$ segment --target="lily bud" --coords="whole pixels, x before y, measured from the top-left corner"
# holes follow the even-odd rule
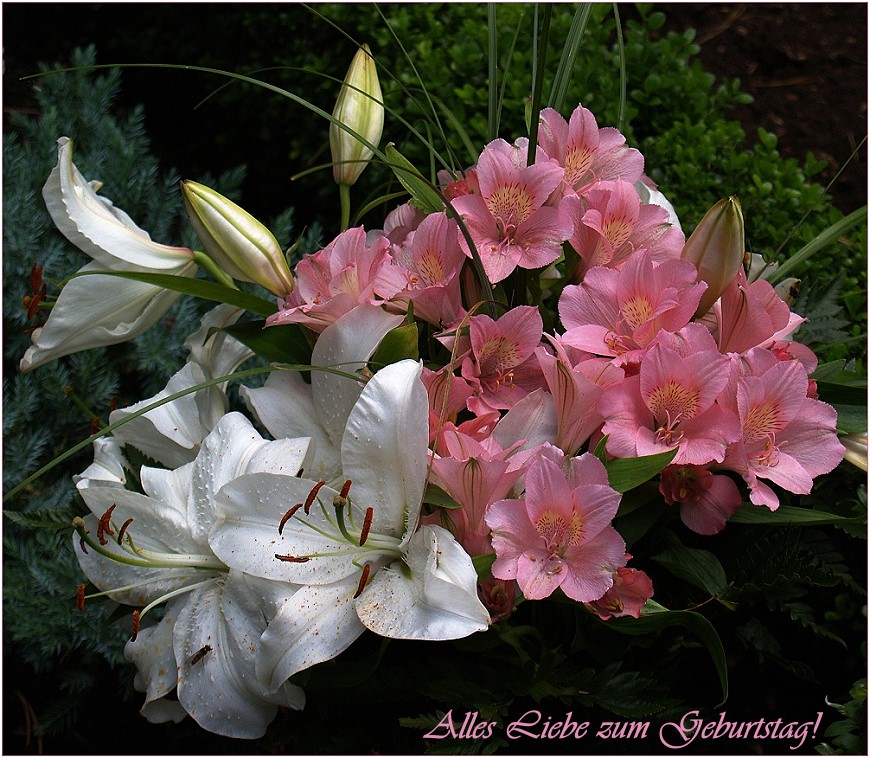
[[[295,282],[280,246],[272,234],[265,226],[239,206],[215,191],[201,184],[190,181],[182,181],[182,194],[189,219],[206,251],[227,274],[236,280],[257,283],[279,297],[287,296],[295,288]]]
[[[696,318],[703,316],[709,310],[736,275],[743,261],[745,249],[743,215],[737,196],[730,196],[719,201],[710,208],[687,240],[680,257],[694,264],[698,270],[700,279],[708,285],[695,314]]]
[[[373,145],[377,146],[382,136],[384,119],[383,98],[375,64],[368,45],[363,45],[356,54],[348,70],[333,112],[333,116]],[[334,180],[340,185],[350,186],[355,183],[373,155],[372,151],[356,138],[332,122],[329,131],[329,139],[333,165]]]

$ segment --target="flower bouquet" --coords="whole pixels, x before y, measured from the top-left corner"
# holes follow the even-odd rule
[[[722,535],[751,525],[830,524],[847,517],[790,504],[846,456],[835,408],[822,395],[838,381],[793,334],[805,320],[790,309],[795,283],[787,269],[746,251],[742,209],[736,195],[717,201],[687,237],[672,205],[648,175],[643,155],[585,107],[542,107],[539,83],[530,100],[527,135],[491,139],[469,167],[445,160],[428,175],[383,138],[385,105],[373,52],[364,44],[351,62],[332,116],[286,92],[328,122],[332,172],[339,189],[338,234],[312,254],[286,253],[267,226],[205,183],[183,181],[182,200],[201,249],[157,243],[75,167],[74,141],[63,135],[42,195],[57,229],[93,260],[63,286],[20,364],[28,372],[68,354],[130,340],[152,327],[181,295],[217,302],[185,342],[188,359],[157,395],[111,413],[108,424],[79,446],[93,443],[93,463],[73,479],[87,511],[74,518],[69,543],[85,576],[74,599],[79,609],[109,598],[130,627],[124,655],[135,668],[142,715],[153,724],[190,718],[206,731],[234,738],[261,739],[279,712],[305,711],[307,694],[378,683],[407,657],[422,660],[414,687],[439,703],[436,711],[407,721],[429,740],[471,741],[648,737],[649,722],[589,722],[579,711],[594,706],[630,718],[673,714],[674,702],[653,697],[654,680],[622,668],[614,649],[679,628],[695,645],[710,708],[728,698],[728,662],[713,621],[736,606],[721,553]],[[381,199],[381,229],[352,224],[352,187],[375,159],[390,167],[399,190]],[[796,749],[818,730],[817,707],[772,727],[734,722],[729,738],[779,739]],[[512,673],[491,678],[490,707],[455,681],[456,702],[443,695],[466,665],[471,678],[500,665]],[[658,738],[667,747],[686,747],[714,721],[673,717]],[[511,705],[520,696],[537,707],[547,697],[569,704],[557,716]],[[31,306],[46,305],[46,289],[36,280]],[[451,663],[436,676],[439,655]]]

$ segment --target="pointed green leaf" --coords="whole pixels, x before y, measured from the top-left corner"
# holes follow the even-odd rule
[[[226,327],[222,330],[248,347],[260,356],[271,362],[283,363],[310,364],[312,348],[301,327],[297,324],[288,324],[266,327],[264,321],[247,321]]]
[[[400,325],[386,334],[369,362],[376,370],[383,367],[405,359],[417,360],[419,356],[418,340],[419,336],[417,323]]]
[[[693,611],[673,611],[665,609],[650,600],[638,619],[627,617],[602,621],[607,627],[622,634],[635,635],[655,634],[671,626],[677,625],[684,626],[695,634],[704,644],[711,656],[721,685],[722,701],[717,707],[725,703],[728,697],[728,677],[726,656],[719,636],[714,626],[702,615]]]
[[[429,181],[396,149],[393,143],[389,143],[384,150],[390,166],[393,170],[398,180],[412,196],[414,204],[426,213],[441,212],[444,208],[444,203]]]
[[[114,276],[157,286],[203,299],[232,305],[242,308],[258,315],[267,316],[276,312],[277,308],[275,303],[252,294],[210,281],[166,274],[157,274],[141,272],[107,271],[89,271],[75,276],[99,275]]]
[[[674,575],[707,592],[713,597],[722,594],[727,586],[727,579],[724,569],[716,556],[712,553],[706,550],[688,547],[682,544],[677,536],[671,532],[663,530],[667,543],[667,548],[650,557]]]
[[[607,470],[610,486],[622,494],[647,481],[657,474],[671,462],[678,452],[678,447],[673,450],[647,456],[634,458],[616,459],[605,461],[605,466]]]
[[[780,506],[776,511],[772,511],[765,507],[744,503],[742,507],[729,519],[729,523],[754,524],[795,524],[819,526],[828,525],[864,524],[864,519],[860,517],[846,517],[820,511],[791,506]]]

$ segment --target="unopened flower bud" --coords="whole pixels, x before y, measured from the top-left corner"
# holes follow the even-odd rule
[[[743,215],[737,196],[730,196],[719,201],[710,208],[687,240],[680,257],[694,264],[698,270],[699,279],[707,283],[707,289],[702,297],[695,315],[696,319],[706,314],[738,272],[743,261],[745,252]]]
[[[377,146],[382,136],[384,119],[383,99],[375,63],[368,45],[363,45],[356,54],[348,70],[332,115],[371,144]],[[333,165],[334,180],[340,185],[354,185],[373,154],[372,150],[336,124],[330,123],[329,139]]]
[[[294,279],[280,246],[272,234],[265,226],[243,209],[217,192],[201,184],[185,180],[182,184],[182,194],[189,218],[206,251],[227,274],[236,280],[257,283],[279,297],[287,296],[295,287]]]

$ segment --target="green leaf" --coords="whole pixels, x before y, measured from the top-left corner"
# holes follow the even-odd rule
[[[491,575],[491,568],[496,559],[497,555],[493,553],[488,555],[478,556],[472,558],[472,562],[477,573],[479,581],[485,579]]]
[[[682,544],[677,536],[671,532],[663,531],[668,544],[666,549],[650,557],[674,575],[707,592],[712,596],[717,596],[723,593],[727,586],[727,579],[724,569],[716,556],[712,553],[706,550],[688,547]]]
[[[416,323],[404,324],[390,331],[383,339],[370,360],[371,365],[376,369],[407,359],[417,360],[419,356],[418,340],[419,336],[418,328]]]
[[[429,482],[424,493],[423,502],[441,508],[452,510],[463,507],[451,498],[446,492],[439,487]]]
[[[389,164],[398,180],[412,196],[415,205],[426,213],[436,213],[445,209],[441,198],[429,182],[395,147],[393,143],[389,143],[384,150]]]
[[[722,693],[722,702],[715,707],[723,705],[728,697],[728,677],[726,656],[719,636],[714,626],[702,615],[693,611],[673,611],[665,609],[653,601],[649,601],[638,619],[626,617],[599,622],[622,634],[635,635],[655,634],[671,626],[677,625],[684,626],[698,636],[710,654],[720,682]]]
[[[302,327],[297,324],[287,324],[265,327],[265,321],[247,321],[226,327],[222,330],[270,362],[304,364],[310,363],[311,353],[311,346],[305,335]]]
[[[204,280],[166,274],[157,274],[141,272],[101,271],[86,272],[75,276],[99,275],[114,276],[157,286],[203,299],[232,305],[242,308],[258,315],[267,316],[276,312],[276,305],[272,302],[249,293],[216,283]]]
[[[838,432],[846,434],[852,433],[857,434],[868,431],[868,413],[866,405],[855,406],[838,403],[831,403],[837,412],[837,423],[836,427]]]
[[[730,523],[753,524],[775,524],[779,525],[790,524],[812,525],[816,526],[826,525],[864,524],[863,517],[846,517],[820,511],[790,506],[781,506],[774,512],[765,507],[745,503],[729,520]]]
[[[792,274],[797,268],[816,252],[834,241],[857,224],[865,222],[867,218],[867,207],[863,206],[829,227],[807,244],[771,273],[766,279],[772,284],[776,284]]]
[[[626,492],[644,483],[657,474],[671,462],[678,452],[678,447],[673,450],[647,456],[634,458],[616,459],[605,461],[605,466],[607,470],[610,486],[620,493]]]

